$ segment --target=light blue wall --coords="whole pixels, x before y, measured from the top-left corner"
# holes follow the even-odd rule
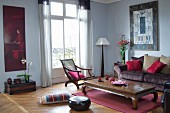
[[[93,38],[94,44],[97,40],[97,37],[103,34],[107,37],[111,45],[105,48],[105,73],[113,73],[113,63],[119,61],[121,61],[119,51],[119,47],[117,43],[120,41],[121,35],[122,34],[126,35],[128,39],[129,37],[130,39],[130,29],[129,10],[129,6],[147,2],[154,1],[155,0],[123,0],[121,1],[108,4],[94,3],[92,5],[92,14],[93,18],[92,18],[94,23],[96,22],[96,24],[94,24],[93,33],[94,39]],[[158,51],[130,51],[131,56],[136,56],[138,57],[143,55],[147,53],[148,54],[150,55],[161,56],[162,54],[166,56],[170,56],[170,50],[169,52],[170,44],[170,34],[169,30],[170,22],[170,7],[169,9],[170,0],[159,0],[159,42],[160,50]],[[96,46],[94,49],[94,61],[95,73],[100,72],[100,51]],[[100,21],[104,22],[102,23],[98,22]],[[99,18],[98,14],[99,15],[101,16]]]
[[[95,75],[99,75],[100,74],[101,56],[101,47],[99,46],[95,46],[96,41],[97,43],[98,38],[102,37],[106,37],[107,39],[107,25],[106,27],[107,23],[106,24],[107,15],[106,11],[107,9],[107,5],[105,4],[95,2],[91,2],[91,17],[93,25],[93,55],[94,69],[94,73]],[[107,61],[106,61],[108,56],[106,55],[104,55],[105,61],[105,71],[107,66]],[[107,51],[108,47],[104,47],[104,54],[106,54],[108,50]]]
[[[38,12],[38,5],[37,0],[0,0],[0,21],[1,19],[0,26],[0,64],[0,92],[3,92],[4,88],[4,82],[7,81],[7,78],[16,78],[16,75],[24,73],[23,71],[17,71],[9,72],[5,72],[4,63],[4,51],[3,30],[3,5],[13,6],[24,7],[25,9],[25,29],[26,47],[26,55],[27,59],[28,59],[34,63],[30,66],[30,74],[32,74],[32,75],[31,79],[36,80],[37,85],[40,86],[40,57],[39,36],[39,31]]]
[[[154,0],[122,0],[121,2],[113,3],[108,5],[107,9],[109,14],[108,15],[108,23],[107,27],[108,31],[108,36],[113,37],[116,39],[118,34],[124,33],[129,39],[130,35],[130,28],[129,11],[129,6],[142,3],[145,3]],[[170,0],[159,0],[159,40],[160,50],[158,51],[133,51],[134,56],[141,56],[145,54],[160,56],[163,54],[163,55],[170,56],[170,52],[168,49],[170,46],[169,47],[170,37],[169,39],[170,32],[167,30],[169,30],[170,20],[170,9],[168,5],[169,3],[170,5]],[[119,60],[118,56],[114,56],[113,59],[114,60],[116,61]],[[115,31],[113,32],[109,31],[110,29],[114,29]],[[118,46],[116,46],[116,50],[119,50]],[[114,25],[109,24],[111,23],[114,23]],[[116,51],[116,54],[118,54],[118,51]]]

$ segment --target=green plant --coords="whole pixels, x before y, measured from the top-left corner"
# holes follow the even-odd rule
[[[29,69],[31,64],[32,66],[32,62],[28,60],[24,59],[21,59],[22,64],[24,65],[26,70],[24,70],[24,74],[20,74],[16,76],[19,77],[24,77],[26,82],[30,82],[29,81],[30,76],[33,76],[29,74]]]
[[[122,62],[124,65],[125,61],[125,53],[127,49],[126,47],[130,42],[129,41],[125,39],[125,35],[122,35],[122,38],[120,42],[117,43],[120,45],[120,54],[122,58]]]

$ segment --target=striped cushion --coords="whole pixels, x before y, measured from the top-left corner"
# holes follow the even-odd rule
[[[47,95],[41,96],[39,99],[39,103],[42,104],[48,104],[55,103],[68,102],[68,100],[71,96],[71,94],[65,93],[60,93],[62,94],[57,94]]]

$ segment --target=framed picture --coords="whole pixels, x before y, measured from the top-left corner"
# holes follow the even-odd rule
[[[130,39],[133,45],[131,45],[131,47],[133,50],[137,50],[154,51],[158,51],[159,47],[158,43],[159,39],[158,26],[158,1],[155,1],[151,2],[135,5],[129,7],[130,13]]]
[[[26,66],[22,64],[21,59],[26,59],[26,55],[25,38],[25,8],[19,7],[9,6],[5,6],[4,4],[3,9],[3,17],[4,35],[4,50],[5,68],[5,72],[12,71],[25,70],[25,68]]]

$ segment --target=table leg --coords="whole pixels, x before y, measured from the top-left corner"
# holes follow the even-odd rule
[[[85,96],[86,94],[87,93],[85,89],[86,87],[86,85],[83,85],[82,87],[82,91],[84,94]]]
[[[132,98],[132,106],[133,104],[132,108],[135,110],[137,110],[138,106],[137,104],[138,100],[137,98]]]
[[[158,94],[155,90],[155,92],[153,92],[154,98],[153,97],[152,101],[156,102],[158,98]]]

